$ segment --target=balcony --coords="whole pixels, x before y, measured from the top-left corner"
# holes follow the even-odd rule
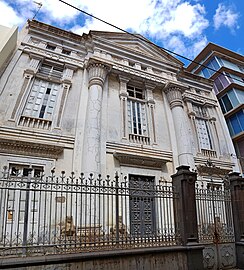
[[[51,128],[52,121],[46,119],[30,117],[31,116],[21,116],[19,123],[19,126],[21,126],[25,127],[41,129],[46,130],[50,130]]]
[[[129,141],[133,143],[141,144],[146,145],[150,145],[150,139],[149,137],[135,134],[129,134]]]
[[[217,154],[216,151],[207,149],[201,149],[201,154],[206,157],[211,158],[217,158]]]

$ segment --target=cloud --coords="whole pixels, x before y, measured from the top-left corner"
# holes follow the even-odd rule
[[[24,17],[19,15],[12,7],[5,2],[4,1],[0,1],[0,9],[1,13],[0,18],[0,25],[1,25],[5,26],[10,27],[18,25],[22,25],[24,23],[25,19]]]
[[[169,34],[173,33],[178,32],[182,33],[185,37],[189,37],[190,38],[197,34],[201,34],[204,29],[208,27],[209,23],[207,19],[204,18],[205,11],[204,7],[199,4],[194,5],[190,5],[188,2],[184,2],[176,7],[174,10],[171,10],[171,19],[164,22],[162,22],[162,24],[166,32]]]
[[[216,12],[213,18],[214,23],[214,27],[217,31],[221,26],[225,26],[227,27],[231,30],[233,31],[239,27],[238,24],[238,22],[239,14],[235,12],[233,7],[231,6],[226,6],[222,3],[221,2],[218,6],[218,9],[217,7]]]
[[[82,0],[66,0],[70,4],[116,26],[127,31],[139,33],[153,41],[180,53],[197,51],[200,46],[204,42],[198,38],[204,36],[204,31],[209,25],[206,15],[205,8],[201,1],[171,0],[125,0],[121,1],[107,0],[100,1]],[[117,31],[119,30],[91,17],[86,15],[71,7],[66,5],[58,0],[37,0],[37,2],[42,2],[43,5],[36,18],[46,23],[80,34],[87,33],[91,30],[110,31]],[[0,0],[0,3],[12,3],[8,5],[16,19],[19,19],[19,24],[23,24],[27,19],[31,19],[34,15],[38,7],[33,1],[27,0],[17,0],[13,1],[7,0]]]

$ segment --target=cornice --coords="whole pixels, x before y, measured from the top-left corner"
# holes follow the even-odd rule
[[[37,47],[34,45],[29,44],[25,43],[22,42],[21,45],[23,46],[18,49],[30,55],[31,58],[33,58],[33,56],[41,58],[48,58],[54,61],[58,61],[63,63],[65,64],[69,64],[73,66],[77,66],[83,68],[84,66],[84,58],[85,57],[76,55],[76,57],[75,58],[70,56],[68,57],[67,57],[63,54],[55,52],[50,52],[48,51],[44,48]]]
[[[132,76],[140,77],[141,79],[145,80],[152,81],[165,85],[167,78],[163,78],[159,76],[145,72],[144,71],[135,69],[135,68],[116,63],[112,65],[112,69],[111,71],[117,74],[118,72],[122,73],[129,74]]]
[[[72,31],[67,31],[41,22],[34,20],[28,20],[29,30],[40,30],[45,33],[48,33],[52,35],[57,36],[62,39],[66,39],[76,43],[78,43],[82,42],[83,38],[84,37],[74,33],[70,32]]]
[[[62,145],[66,148],[73,148],[74,143],[75,139],[74,136],[62,135],[49,132],[47,133],[44,132],[25,129],[21,129],[16,127],[2,127],[4,126],[0,127],[0,138],[2,138],[12,140],[16,140],[17,137],[18,139],[19,140],[37,142],[42,144],[42,143],[46,144],[46,142],[49,142],[51,146],[52,145],[57,144],[57,142],[61,145]]]
[[[57,159],[60,155],[63,152],[64,148],[63,146],[46,144],[35,143],[26,141],[14,140],[12,140],[0,138],[0,150],[2,153],[15,154],[28,156],[43,157],[48,158]]]
[[[144,167],[151,168],[161,169],[164,164],[172,161],[172,152],[170,151],[163,151],[158,149],[132,146],[128,144],[124,144],[112,142],[107,142],[106,145],[106,152],[112,154],[119,161],[121,165],[132,166]]]
[[[182,95],[184,101],[196,102],[197,103],[202,105],[214,107],[218,106],[218,104],[217,100],[208,97],[202,96],[204,95],[195,94],[191,92],[185,91]]]

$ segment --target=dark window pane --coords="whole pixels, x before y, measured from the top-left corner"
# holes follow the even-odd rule
[[[46,107],[45,105],[42,105],[39,116],[39,118],[43,118],[44,116],[45,111]]]
[[[231,111],[229,110],[233,109],[233,107],[230,101],[228,96],[226,95],[225,94],[222,98],[224,104],[227,111]]]
[[[47,94],[49,95],[51,91],[51,88],[47,88],[46,93]]]
[[[223,113],[226,113],[226,110],[223,104],[223,102],[220,98],[219,102],[221,109]]]
[[[241,132],[242,130],[240,124],[236,115],[235,115],[231,117],[230,120],[232,128],[233,128],[234,134],[237,134]]]

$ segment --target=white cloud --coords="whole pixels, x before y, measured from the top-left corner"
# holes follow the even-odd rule
[[[190,57],[194,57],[199,54],[202,49],[207,45],[208,41],[206,36],[201,36],[194,44],[192,49],[192,53],[190,54],[189,52],[190,56]]]
[[[175,9],[171,11],[171,19],[163,23],[164,28],[169,34],[172,33],[178,32],[182,33],[185,37],[189,37],[190,38],[197,34],[201,34],[203,30],[207,27],[208,27],[208,22],[209,21],[204,18],[205,11],[204,7],[199,4],[193,5],[188,4],[190,3],[184,2],[176,7]]]
[[[217,7],[216,12],[213,18],[214,22],[214,26],[216,30],[220,28],[221,26],[225,26],[232,30],[233,32],[237,27],[238,29],[238,22],[239,14],[234,11],[233,7],[229,6],[225,6],[222,2],[218,5],[218,9]]]
[[[199,37],[203,35],[204,30],[208,27],[209,23],[206,17],[205,9],[201,2],[192,0],[125,0],[121,1],[109,0],[98,1],[90,0],[67,0],[67,2],[101,19],[128,31],[139,33],[154,41],[180,53],[184,53],[197,51],[201,43]],[[54,25],[74,32],[80,34],[87,33],[91,30],[112,31],[117,31],[119,30],[88,16],[87,16],[57,0],[35,0],[43,3],[42,7],[38,14],[37,18],[46,23]],[[31,19],[34,15],[38,7],[32,0],[3,0],[8,1],[15,10],[11,9],[14,16],[18,19],[20,24],[27,19]],[[0,0],[0,3],[4,2]]]
[[[23,24],[25,20],[25,18],[16,13],[16,11],[9,5],[5,2],[4,1],[0,1],[0,25],[1,25],[5,26],[10,27]]]

